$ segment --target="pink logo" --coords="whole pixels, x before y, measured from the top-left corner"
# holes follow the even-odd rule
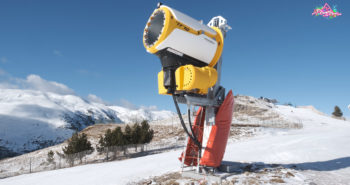
[[[322,7],[317,7],[315,8],[313,13],[311,14],[317,16],[319,16],[320,15],[326,18],[327,18],[331,19],[341,15],[343,14],[339,13],[335,7],[332,9],[326,2],[325,5]]]

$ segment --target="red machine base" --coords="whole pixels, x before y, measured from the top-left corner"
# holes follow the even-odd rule
[[[215,118],[215,125],[212,126],[210,133],[209,138],[205,146],[203,146],[203,133],[205,118],[205,107],[200,107],[197,112],[194,122],[193,129],[195,135],[196,135],[199,142],[202,143],[202,147],[205,148],[201,158],[200,159],[200,165],[205,166],[212,167],[216,167],[220,166],[222,160],[224,155],[230,131],[230,128],[232,120],[234,101],[232,90],[230,90],[225,99],[222,105],[220,106]],[[197,166],[198,156],[198,152],[199,148],[189,137],[186,149],[184,163],[188,166]],[[178,160],[182,161],[183,152]]]

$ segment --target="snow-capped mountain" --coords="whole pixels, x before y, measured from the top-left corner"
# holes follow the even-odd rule
[[[158,120],[163,120],[172,117],[176,115],[174,112],[163,110],[156,110],[145,107],[140,107],[139,109],[133,110],[124,107],[116,106],[110,106],[108,107],[117,112],[115,113],[118,115],[119,119],[121,119],[123,123],[139,122],[143,120],[149,120],[153,121]]]
[[[122,123],[145,119],[150,120],[156,120],[166,118],[174,114],[169,111],[163,111],[147,110],[147,108],[141,108],[138,110],[131,110],[117,106],[108,106],[100,102],[90,101],[73,94],[60,94],[52,92],[44,92],[40,90],[18,89],[0,89],[0,158],[7,156],[19,154],[53,145],[62,142],[71,136],[73,132],[81,130],[90,125],[97,123]]]
[[[61,142],[70,137],[75,130],[80,130],[97,122],[113,122],[120,123],[122,122],[113,110],[102,104],[87,101],[75,95],[63,95],[50,92],[44,92],[36,90],[8,89],[0,89],[0,146],[16,153],[21,153],[49,146]]]

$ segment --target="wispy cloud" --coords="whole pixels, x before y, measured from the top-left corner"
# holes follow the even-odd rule
[[[141,106],[133,104],[133,103],[125,99],[120,99],[119,101],[118,99],[116,104],[123,107],[134,110],[142,109],[150,111],[153,111],[158,110],[157,106],[145,106],[141,105]]]
[[[62,52],[56,49],[54,49],[53,52],[54,55],[61,57],[63,56]]]
[[[119,99],[121,100],[117,100],[117,105],[119,105],[126,108],[132,109],[134,110],[139,109],[139,106],[136,105],[125,99]]]
[[[75,94],[74,91],[65,85],[54,81],[49,81],[44,79],[37,75],[31,74],[32,75],[28,75],[26,79],[22,81],[24,85],[24,88],[32,89],[41,91],[46,92],[53,92],[59,94],[65,94],[63,95],[70,94]]]
[[[65,85],[54,81],[49,81],[44,79],[37,75],[32,74],[27,76],[25,79],[21,78],[17,78],[13,77],[5,71],[1,69],[0,70],[0,89],[24,89],[35,90],[45,92],[52,92],[58,94],[66,95],[71,94],[75,94],[75,92],[71,89]]]
[[[7,74],[7,72],[0,68],[0,76],[3,76]]]
[[[103,104],[107,105],[111,104],[105,101],[101,98],[93,94],[89,94],[87,97],[87,101],[88,99],[91,103],[92,102]]]
[[[5,57],[1,57],[0,60],[1,63],[5,63],[9,62],[7,58]]]

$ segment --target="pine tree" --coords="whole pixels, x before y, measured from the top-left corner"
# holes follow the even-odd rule
[[[101,153],[103,152],[105,145],[104,138],[101,134],[99,137],[98,145],[96,147],[97,151]]]
[[[113,145],[113,141],[114,137],[113,139],[113,134],[111,130],[112,129],[108,129],[105,134],[104,139],[104,147],[114,146]]]
[[[105,151],[106,153],[107,159],[108,161],[108,154],[111,150],[113,152],[114,156],[115,157],[118,151],[118,149],[120,149],[121,148],[116,146],[124,146],[127,143],[126,140],[125,136],[121,129],[121,127],[116,127],[113,131],[109,129],[105,132],[104,136],[100,136],[99,141],[98,151],[101,152]],[[123,148],[125,147],[121,147]]]
[[[342,111],[341,110],[338,106],[335,106],[334,108],[334,112],[332,114],[336,117],[342,117],[343,115]]]
[[[142,144],[149,143],[153,138],[154,132],[151,128],[150,130],[150,126],[147,120],[145,120],[141,122],[141,142]]]
[[[151,128],[150,130],[150,125],[149,125],[147,120],[145,120],[141,122],[141,128],[140,143],[143,144],[144,144],[148,143],[152,140],[154,133],[154,132]],[[142,145],[142,146],[141,150],[144,151],[144,145]]]
[[[50,150],[47,155],[47,162],[49,163],[53,163],[54,159],[54,152],[51,150]]]
[[[116,127],[112,132],[109,128],[105,133],[104,136],[100,136],[99,140],[99,144],[102,148],[103,147],[120,146],[125,145],[126,141],[126,139],[120,127]]]
[[[141,134],[142,134],[141,130],[141,126],[137,123],[135,123],[132,128],[132,144],[141,144]]]
[[[131,144],[132,144],[132,130],[130,126],[128,125],[127,124],[124,131],[125,139],[125,143],[126,145]]]
[[[93,150],[92,146],[91,145],[90,141],[88,141],[87,136],[85,133],[80,134],[76,133],[74,133],[70,139],[68,141],[68,146],[67,146],[63,148],[63,152],[67,155],[77,153],[88,150]]]
[[[121,127],[118,127],[113,130],[113,135],[114,143],[112,143],[116,146],[121,146],[125,145],[126,141],[125,136],[121,129]]]
[[[93,148],[90,142],[89,140],[88,142],[87,135],[84,133],[80,134],[76,133],[74,133],[70,139],[68,141],[68,146],[62,148],[62,150],[65,155],[66,159],[67,159],[71,166],[73,166],[75,157],[80,159],[80,163],[82,163],[82,158],[87,154],[92,152],[93,150]]]

